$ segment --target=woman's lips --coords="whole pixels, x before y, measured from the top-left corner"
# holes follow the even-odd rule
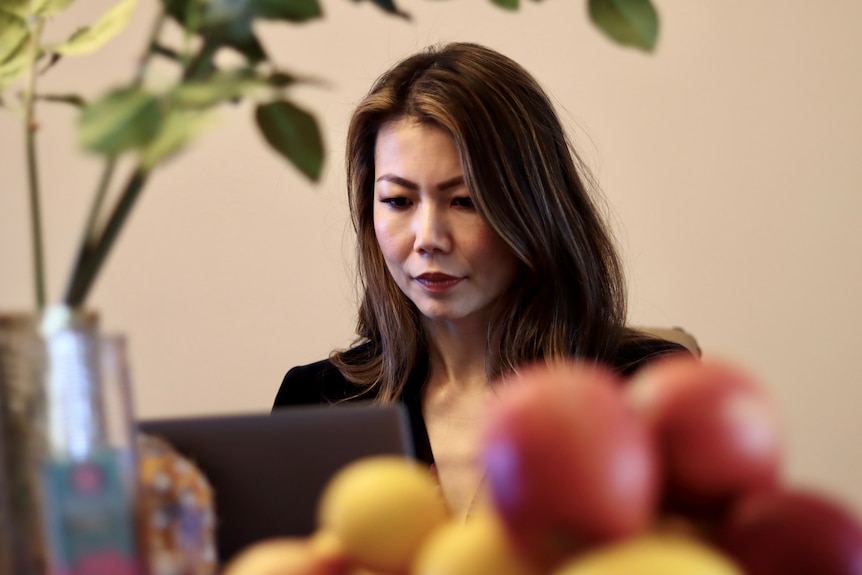
[[[415,280],[425,289],[430,292],[439,293],[445,292],[461,282],[463,278],[441,273],[426,273],[415,277]]]

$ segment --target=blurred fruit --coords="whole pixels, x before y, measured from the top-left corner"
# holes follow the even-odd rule
[[[749,374],[728,363],[715,360],[699,360],[687,355],[678,355],[656,361],[642,369],[629,384],[627,393],[631,401],[657,439],[663,473],[663,506],[686,513],[718,516],[737,496],[752,490],[774,487],[780,475],[781,441],[775,414],[765,393]]]
[[[838,503],[811,491],[788,488],[773,492],[756,493],[743,498],[734,506],[717,537],[718,543],[745,568],[747,575],[862,575],[862,524]]]
[[[465,523],[454,519],[433,533],[421,549],[411,571],[411,575],[536,575],[539,571],[530,564],[524,556],[519,555],[499,517],[488,510],[469,517]]]
[[[227,564],[222,575],[349,575],[350,569],[346,559],[331,546],[319,546],[313,538],[287,537],[267,540],[254,544],[242,551]]]
[[[536,558],[548,558],[550,562],[583,547],[631,535],[644,529],[653,517],[657,486],[656,457],[647,433],[622,397],[620,380],[611,372],[593,364],[557,361],[551,364],[534,364],[497,383],[497,400],[491,409],[482,447],[482,457],[492,501],[517,541]]]
[[[428,535],[448,519],[448,510],[427,468],[413,461],[397,456],[376,456],[358,460],[342,468],[325,487],[318,508],[319,529],[335,536],[349,559],[365,569],[390,573],[406,572],[421,544]]]
[[[718,551],[694,539],[679,535],[650,533],[597,549],[577,557],[560,567],[551,575],[742,575],[742,571],[728,558]]]

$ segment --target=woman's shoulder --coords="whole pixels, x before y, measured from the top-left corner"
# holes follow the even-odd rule
[[[329,403],[358,399],[371,399],[368,390],[361,388],[348,380],[330,359],[324,359],[308,364],[295,366],[288,371],[283,379],[274,401],[273,408],[295,405]]]
[[[337,387],[342,376],[337,369],[327,358],[313,363],[293,367],[286,373],[276,396],[274,406],[319,403],[325,402],[326,390],[333,387]]]
[[[682,344],[664,339],[651,334],[634,330],[629,330],[624,337],[614,358],[613,367],[625,377],[629,377],[650,362],[665,356],[678,353],[692,354],[692,352]]]

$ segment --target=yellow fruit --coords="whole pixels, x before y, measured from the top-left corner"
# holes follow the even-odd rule
[[[319,502],[318,511],[319,529],[335,536],[347,558],[367,570],[391,573],[407,572],[416,552],[430,533],[448,519],[448,510],[427,467],[402,457],[394,456],[373,456],[349,464],[339,471],[326,486]]]
[[[742,575],[742,571],[734,563],[719,552],[692,538],[678,534],[651,533],[591,551],[564,564],[551,575]]]
[[[241,552],[228,563],[222,575],[348,575],[349,566],[345,559],[331,546],[319,546],[316,538],[283,537],[263,541],[253,544]]]
[[[522,556],[517,553],[509,538],[499,517],[489,511],[482,511],[463,522],[453,520],[435,532],[421,549],[411,571],[412,575],[535,575],[539,569],[533,566]]]

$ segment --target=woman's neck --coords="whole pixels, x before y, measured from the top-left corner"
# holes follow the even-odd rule
[[[429,340],[430,374],[422,393],[422,409],[441,490],[453,514],[462,518],[467,515],[480,489],[482,472],[478,459],[481,434],[493,391],[487,379],[485,368],[486,342],[478,337],[466,337],[464,332],[438,331]]]
[[[487,386],[486,365],[487,339],[486,330],[481,325],[468,330],[461,326],[455,327],[448,324],[429,326],[427,333],[429,344],[430,375],[429,383],[436,387],[440,386],[461,389]]]

